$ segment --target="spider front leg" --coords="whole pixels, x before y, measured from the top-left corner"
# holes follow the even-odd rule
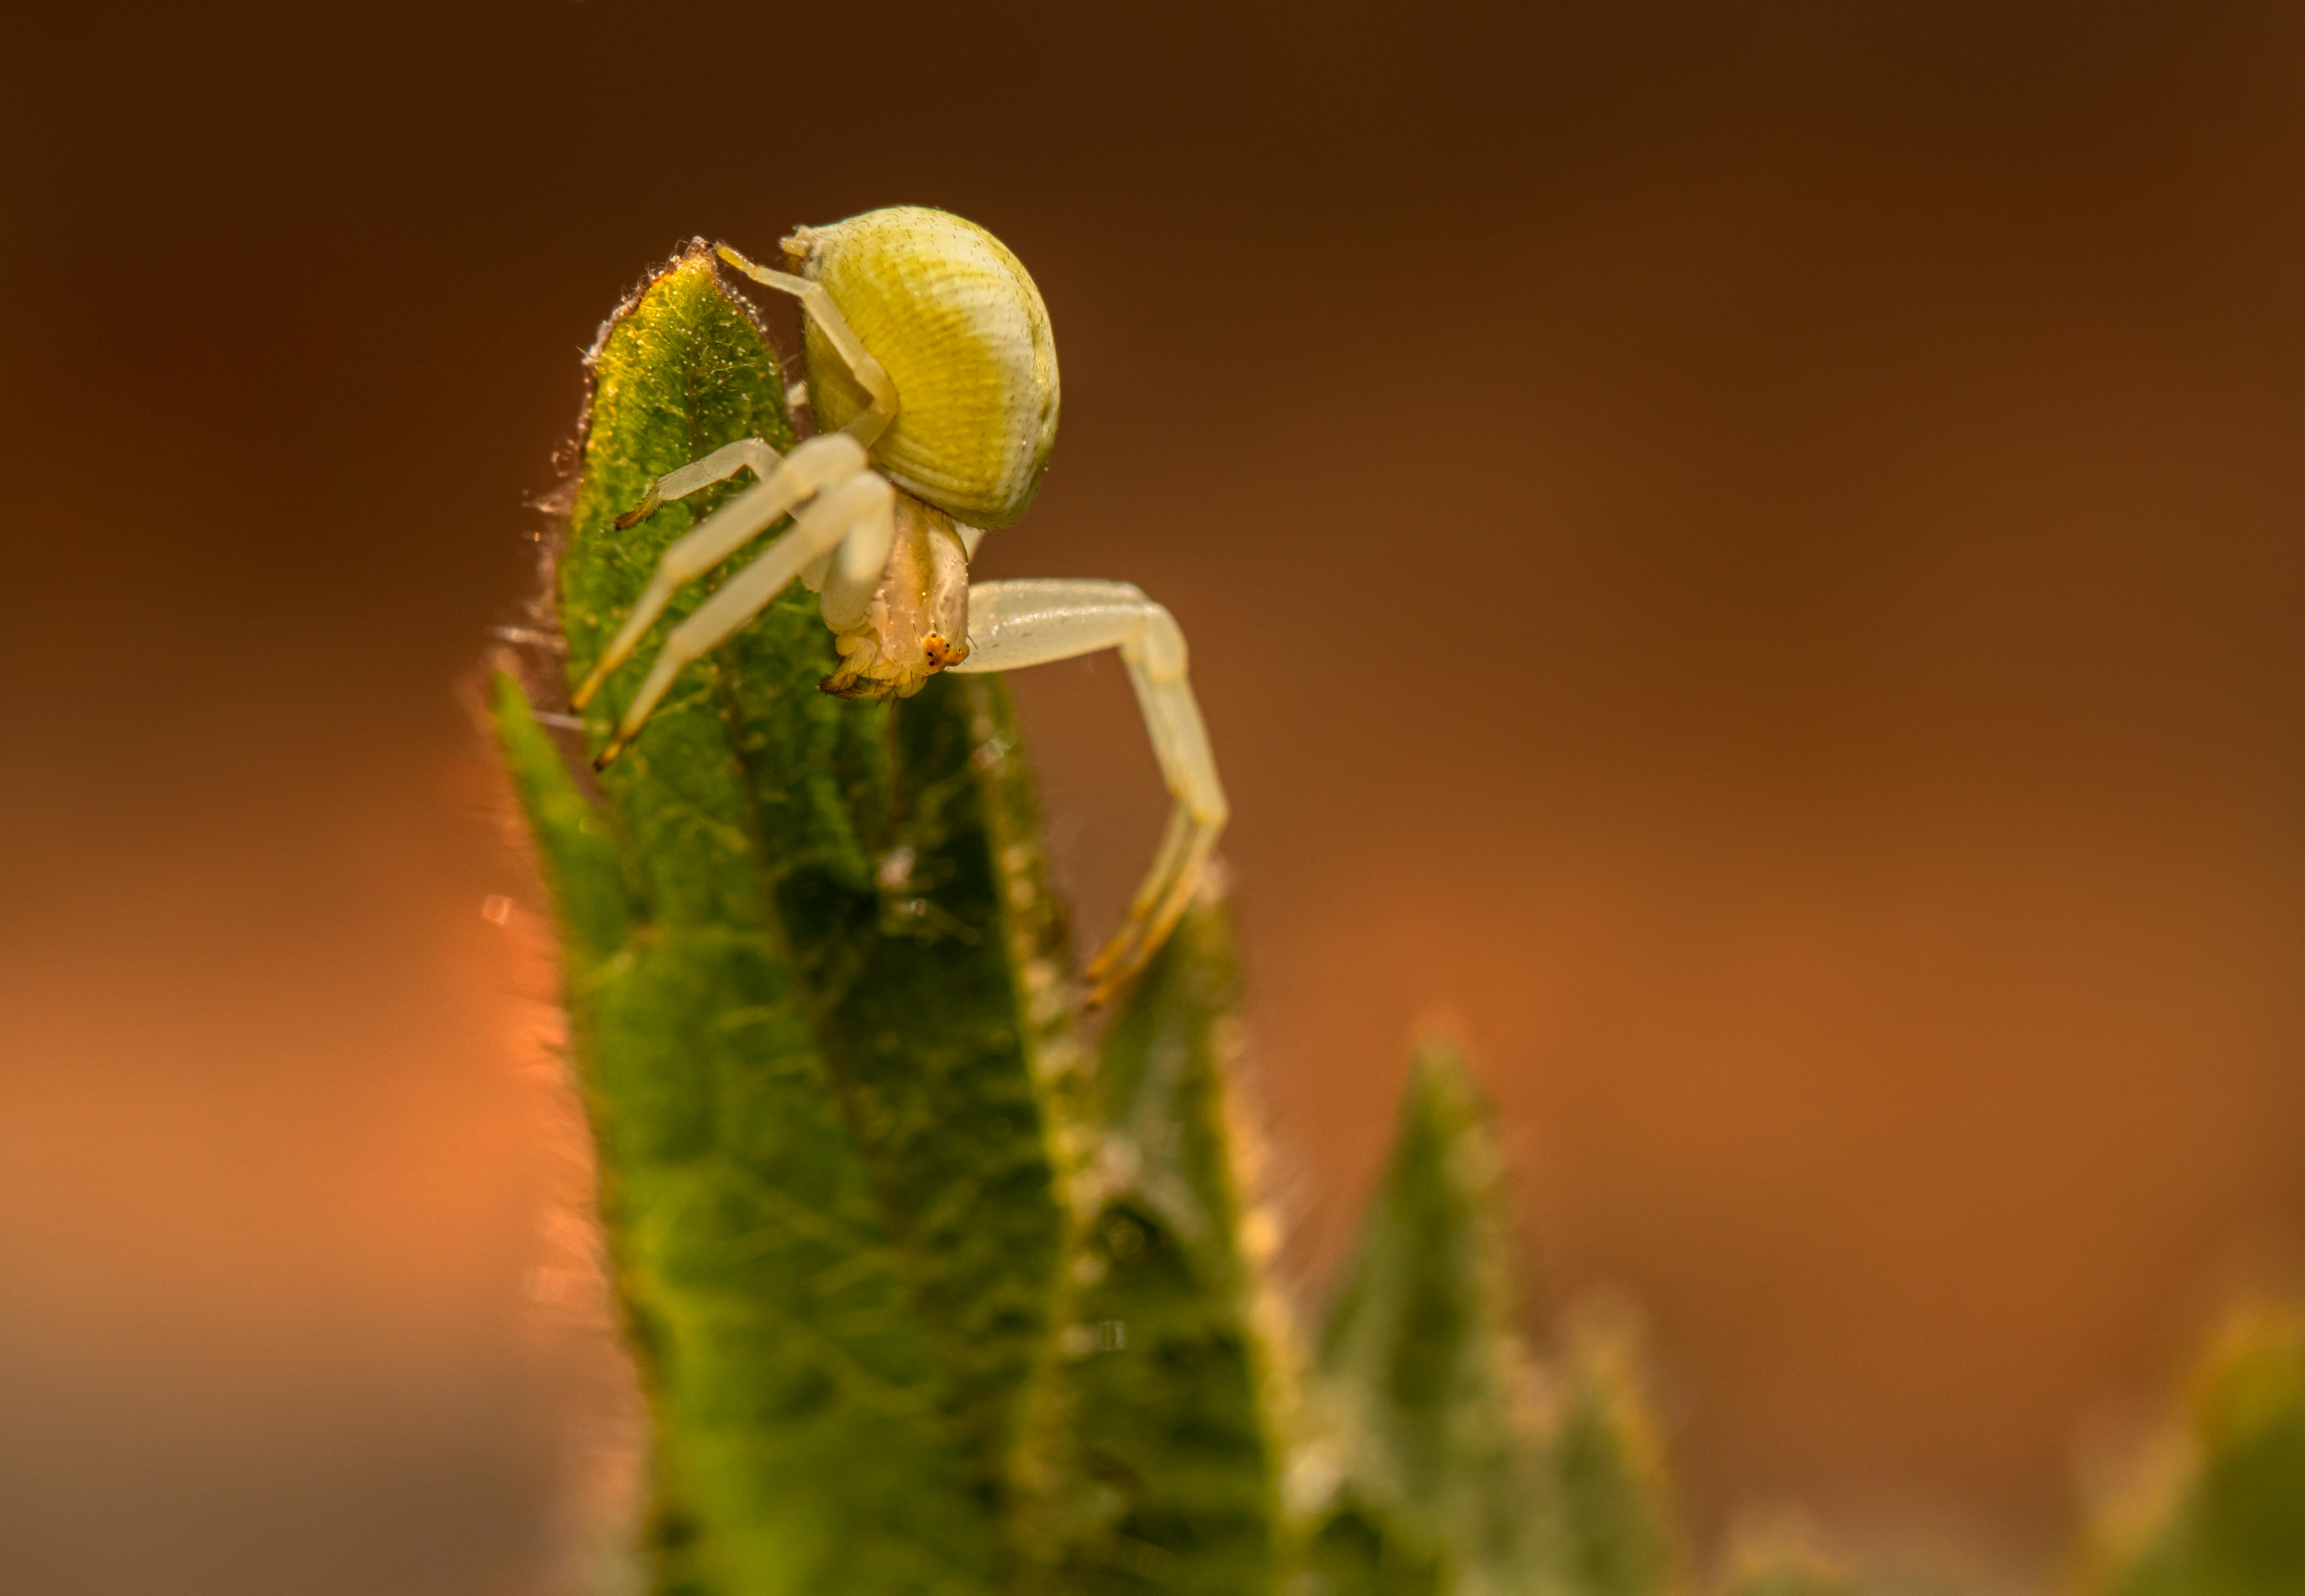
[[[634,508],[617,517],[614,524],[617,530],[628,530],[648,520],[665,502],[679,499],[702,488],[722,481],[748,467],[764,482],[774,471],[782,456],[763,439],[756,437],[736,441],[657,480]]]
[[[871,403],[842,429],[869,447],[895,420],[901,406],[897,392],[881,363],[866,350],[828,292],[821,285],[799,276],[759,266],[724,243],[715,250],[719,259],[754,281],[796,298],[804,314],[812,318],[871,399]]]
[[[1137,698],[1165,783],[1176,802],[1167,831],[1120,930],[1088,965],[1092,1002],[1101,1002],[1156,953],[1190,903],[1229,811],[1205,730],[1188,682],[1186,640],[1170,614],[1130,583],[1084,580],[1030,580],[979,583],[969,589],[969,655],[948,669],[968,673],[1016,669],[1110,649],[1119,649]]]
[[[628,657],[683,584],[707,573],[780,519],[797,504],[868,470],[864,449],[843,435],[833,435],[804,442],[779,461],[764,443],[757,446],[777,463],[762,478],[665,550],[645,590],[583,684],[572,695],[573,707],[582,711],[610,673]],[[757,439],[727,446],[659,480],[641,504],[644,509],[672,483],[681,495],[731,474],[755,460],[739,454]],[[697,475],[716,469],[719,476]]]
[[[877,472],[863,470],[824,488],[795,517],[790,530],[726,582],[671,632],[621,717],[614,735],[594,761],[602,769],[636,735],[685,666],[717,646],[761,612],[803,571],[837,550],[838,579],[851,588],[886,563],[894,527],[895,490]],[[717,522],[744,503],[742,497],[669,551],[617,641],[626,653],[682,580],[673,556],[683,546],[712,531]],[[705,544],[698,571],[710,568],[742,540],[734,530],[719,535],[730,547]],[[622,653],[613,645],[583,689],[585,700]],[[863,454],[851,440],[836,437],[812,440],[794,452],[787,463],[797,463],[814,445],[837,441]],[[743,497],[774,485],[763,484]]]

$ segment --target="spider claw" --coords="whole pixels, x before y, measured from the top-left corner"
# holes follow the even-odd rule
[[[1083,972],[1090,986],[1087,1001],[1092,1006],[1101,1006],[1137,973],[1147,959],[1142,934],[1145,927],[1141,916],[1131,915],[1116,935],[1095,955]]]
[[[1127,926],[1102,947],[1090,961],[1084,972],[1084,977],[1102,989],[1112,983],[1107,979],[1122,961],[1122,956],[1133,941],[1135,927],[1133,923]]]
[[[613,526],[619,531],[631,530],[653,515],[663,503],[656,489],[652,487],[640,503],[614,520]]]
[[[1091,981],[1084,1000],[1087,1007],[1101,1008],[1109,1004],[1135,972],[1125,973],[1113,973]]]
[[[1193,818],[1188,811],[1179,810],[1154,867],[1133,901],[1118,931],[1092,959],[1083,973],[1090,987],[1087,1001],[1091,1006],[1100,1006],[1141,973],[1161,952],[1204,884],[1216,836],[1215,823]]]

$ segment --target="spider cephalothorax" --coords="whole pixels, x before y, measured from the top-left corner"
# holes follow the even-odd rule
[[[804,310],[807,392],[821,431],[782,456],[760,438],[731,444],[662,479],[618,525],[630,526],[661,505],[750,468],[760,480],[669,548],[625,624],[573,698],[580,709],[638,645],[681,584],[702,575],[790,514],[790,528],[672,631],[598,760],[603,767],[639,733],[683,667],[751,620],[795,578],[816,592],[841,662],[822,686],[849,698],[908,697],[940,669],[996,672],[1117,648],[1131,677],[1175,808],[1168,831],[1121,930],[1089,966],[1100,994],[1135,971],[1161,944],[1193,896],[1228,811],[1187,675],[1186,642],[1170,613],[1127,582],[1063,579],[968,583],[967,565],[982,535],[1024,514],[1046,471],[1060,411],[1057,361],[1046,308],[1024,266],[986,230],[942,211],[908,207],[874,211],[825,227],[798,229],[781,244],[798,275],[758,267],[723,245],[719,257],[757,282],[796,295]]]
[[[893,501],[894,528],[882,574],[861,619],[835,632],[840,666],[820,683],[826,692],[854,699],[909,697],[925,684],[931,675],[969,657],[967,552],[951,516],[901,491]]]

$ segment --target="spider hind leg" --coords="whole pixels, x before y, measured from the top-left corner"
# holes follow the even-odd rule
[[[1087,967],[1092,1002],[1101,1002],[1144,967],[1169,937],[1200,887],[1229,810],[1188,676],[1186,640],[1170,614],[1131,584],[1101,581],[1041,580],[980,583],[969,590],[969,655],[951,669],[965,672],[1014,669],[1116,648],[1127,671],[1160,767],[1175,804],[1163,840],[1120,928]]]

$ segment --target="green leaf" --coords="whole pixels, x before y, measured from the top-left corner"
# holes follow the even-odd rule
[[[1542,1591],[1572,1596],[1650,1596],[1673,1583],[1674,1552],[1658,1449],[1640,1403],[1630,1333],[1602,1312],[1574,1315],[1560,1369],[1539,1371],[1518,1334],[1506,1175],[1490,1108],[1454,1050],[1428,1044],[1415,1059],[1390,1161],[1340,1282],[1323,1331],[1320,1360],[1322,1406],[1341,1458],[1340,1487],[1314,1538],[1314,1567],[1336,1589],[1421,1590],[1417,1548],[1435,1549],[1444,1590],[1464,1596]]]
[[[1326,1504],[1308,1541],[1302,1558],[1309,1596],[1441,1596],[1450,1589],[1449,1566],[1438,1549],[1418,1541],[1400,1526],[1397,1515],[1358,1500],[1348,1490]]]
[[[1387,1522],[1387,1542],[1407,1537],[1442,1549],[1451,1572],[1449,1588],[1461,1592],[1529,1589],[1542,1574],[1539,1514],[1546,1499],[1545,1458],[1537,1435],[1534,1377],[1516,1333],[1503,1168],[1487,1108],[1455,1052],[1428,1045],[1415,1062],[1389,1165],[1341,1280],[1323,1335],[1320,1361],[1325,1405],[1344,1451],[1345,1513]]]
[[[657,1428],[659,1588],[736,1596],[789,1592],[981,1592],[1008,1588],[1015,1558],[1006,1532],[1028,1377],[1049,1359],[1069,1223],[1061,1179],[1084,1144],[1067,1109],[1082,1072],[1028,783],[1002,688],[986,678],[943,679],[895,707],[837,701],[815,691],[834,657],[812,596],[796,589],[683,678],[622,760],[607,771],[593,811],[512,688],[498,691],[500,730],[561,916],[573,1041],[600,1150],[603,1214]],[[781,362],[700,245],[656,277],[604,328],[557,591],[570,683],[585,674],[668,546],[743,484],[699,493],[626,531],[612,524],[659,475],[741,437],[788,446]],[[583,738],[596,751],[666,632],[749,556],[693,585],[590,709]]]
[[[499,673],[493,684],[493,709],[501,746],[522,808],[530,823],[558,914],[566,956],[572,968],[596,969],[626,942],[637,908],[632,885],[605,819],[578,790],[560,751],[536,720],[526,695],[514,677]]]
[[[1654,1596],[1674,1586],[1679,1551],[1662,1448],[1643,1395],[1637,1334],[1630,1315],[1611,1302],[1600,1299],[1570,1312],[1559,1374],[1559,1412],[1550,1440],[1552,1495],[1550,1558],[1566,1588],[1580,1596]]]
[[[1096,1167],[1084,1179],[1086,1222],[1061,1365],[1055,1374],[1050,1493],[1041,1525],[1057,1589],[1069,1593],[1174,1592],[1181,1596],[1248,1596],[1276,1590],[1284,1567],[1276,1413],[1282,1411],[1278,1329],[1261,1292],[1240,1167],[1243,1133],[1227,1081],[1238,977],[1229,914],[1205,895],[1130,990],[1102,1041],[1094,1091],[1105,1139]]]
[[[2195,1379],[2190,1434],[2165,1450],[2158,1471],[2129,1502],[2119,1505],[2097,1528],[2084,1590],[2114,1596],[2287,1596],[2305,1589],[2305,1310],[2259,1306],[2236,1313],[2212,1346]]]

